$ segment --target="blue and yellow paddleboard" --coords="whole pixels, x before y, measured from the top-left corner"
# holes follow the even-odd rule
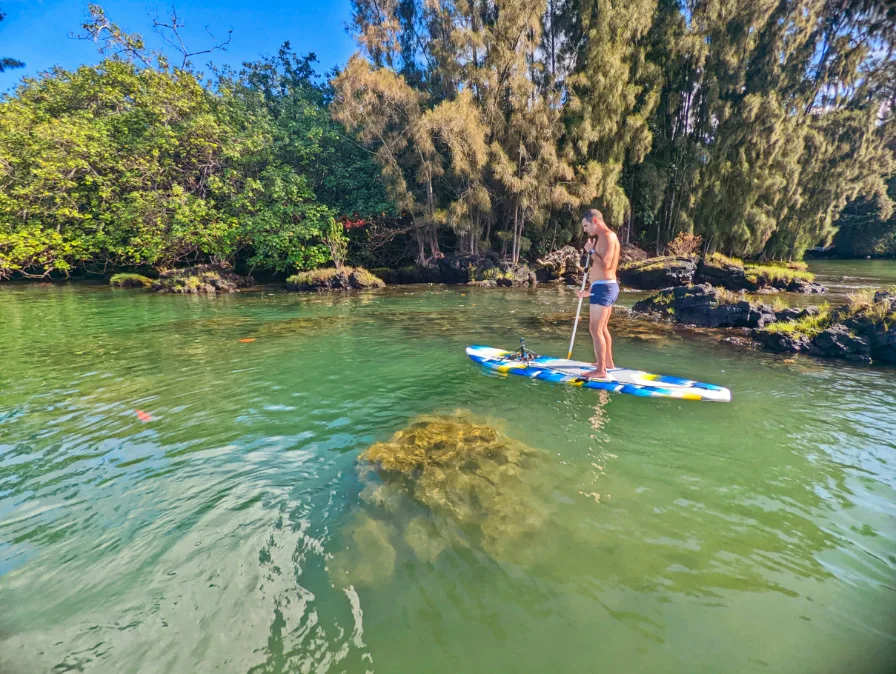
[[[582,374],[593,369],[593,365],[583,362],[536,355],[527,361],[520,359],[519,353],[485,346],[469,346],[465,351],[472,360],[491,370],[523,376],[544,381],[645,397],[655,397],[718,402],[729,402],[731,398],[730,390],[722,387],[672,376],[652,374],[640,371],[621,368],[608,370],[611,381],[603,381],[582,378]]]

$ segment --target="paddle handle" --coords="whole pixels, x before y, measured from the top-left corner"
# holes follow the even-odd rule
[[[579,297],[578,305],[571,339],[567,357],[567,360],[571,359],[574,343],[578,325],[583,298]],[[589,251],[587,257],[583,273],[583,278],[580,292],[584,290],[588,277],[588,267],[590,263],[593,251]]]

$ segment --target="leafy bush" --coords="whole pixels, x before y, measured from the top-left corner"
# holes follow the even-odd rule
[[[681,257],[687,257],[696,253],[700,248],[702,244],[702,237],[690,233],[680,232],[668,245],[668,249],[673,255]]]
[[[328,86],[313,83],[312,57],[299,58],[286,49],[275,59],[247,65],[239,77],[227,72],[213,89],[188,70],[169,68],[162,60],[157,67],[142,67],[117,57],[71,71],[59,68],[22,82],[13,94],[0,99],[0,280],[15,275],[38,278],[82,268],[100,271],[108,268],[244,261],[250,266],[276,271],[317,268],[345,254],[345,236],[335,218],[342,213],[385,213],[388,205],[371,157],[353,143],[330,117],[327,105]]]

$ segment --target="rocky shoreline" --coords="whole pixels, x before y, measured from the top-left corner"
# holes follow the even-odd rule
[[[620,267],[618,275],[621,282],[630,287],[646,290],[656,290],[664,288],[708,284],[736,291],[761,292],[826,293],[824,286],[814,282],[813,276],[802,269],[785,266],[751,265],[719,255],[713,255],[700,258],[671,256],[648,259]]]
[[[486,287],[526,287],[556,283],[577,286],[582,283],[585,259],[581,251],[571,246],[565,246],[529,264],[511,262],[492,252],[479,255],[443,255],[425,265],[410,265],[398,268],[323,268],[298,273],[285,280],[286,289],[303,292],[313,292],[377,288],[385,285],[440,284]],[[645,290],[708,284],[732,290],[759,293],[788,292],[823,293],[827,289],[816,283],[804,265],[784,265],[764,266],[744,263],[721,255],[681,257],[670,256],[649,258],[645,252],[635,246],[626,244],[621,252],[618,276],[622,287]],[[156,280],[134,274],[116,274],[109,282],[115,287],[145,288],[172,293],[207,293],[230,292],[254,285],[253,278],[238,275],[228,268],[217,265],[199,265],[183,269],[162,270]]]
[[[865,363],[880,362],[896,365],[896,292],[881,291],[853,299],[849,303],[832,309],[827,305],[802,308],[776,308],[770,305],[752,303],[738,294],[705,283],[693,286],[668,288],[634,305],[633,312],[670,320],[680,324],[712,328],[740,328],[751,341],[770,351],[789,353],[799,353],[828,358],[836,358]]]

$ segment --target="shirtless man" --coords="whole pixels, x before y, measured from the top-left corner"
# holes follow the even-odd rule
[[[612,340],[607,326],[613,306],[619,296],[619,286],[615,276],[620,252],[620,243],[615,233],[607,226],[600,211],[591,208],[583,215],[582,224],[585,233],[589,235],[585,250],[592,255],[589,271],[590,289],[579,292],[579,298],[590,297],[590,318],[589,327],[593,340],[596,360],[594,369],[581,376],[590,378],[608,379],[607,369],[615,368],[612,353]]]

